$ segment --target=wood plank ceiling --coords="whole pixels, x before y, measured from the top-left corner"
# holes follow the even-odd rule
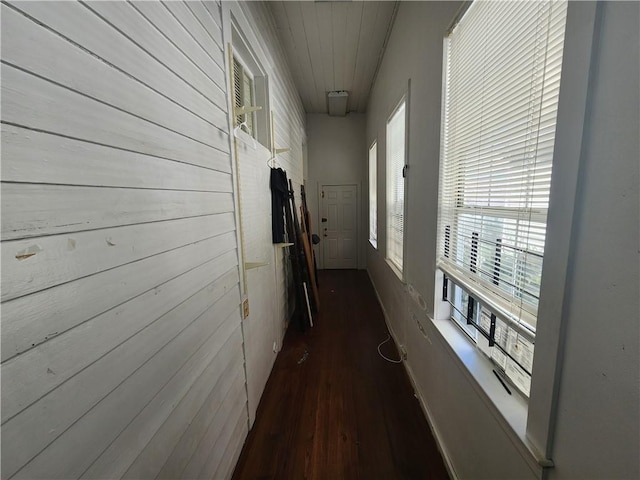
[[[365,112],[370,91],[394,17],[397,1],[272,1],[267,3],[270,7],[274,17],[278,34],[284,49],[306,112],[311,113],[327,113],[327,92],[337,90],[349,91],[348,111]]]

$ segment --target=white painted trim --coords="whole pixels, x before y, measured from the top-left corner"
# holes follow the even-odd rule
[[[427,420],[431,432],[435,439],[440,453],[442,457],[451,480],[457,480],[460,478],[457,474],[448,452],[442,440],[441,434],[435,426],[432,415],[415,381],[413,372],[408,362],[403,362],[414,390],[414,394],[418,400],[421,408]]]
[[[403,283],[407,283],[406,262],[408,255],[408,242],[410,226],[408,220],[409,179],[411,174],[410,157],[409,159],[410,147],[410,139],[411,101],[411,77],[407,81],[407,89],[403,98],[405,103],[405,160],[404,158],[405,167],[403,179],[404,185],[403,220],[403,254],[402,277]]]
[[[563,360],[564,339],[566,327],[563,322],[567,310],[565,295],[572,287],[566,284],[571,252],[576,195],[581,160],[593,56],[596,47],[600,10],[598,2],[569,2],[568,8],[561,82],[554,152],[553,171],[547,225],[547,230],[538,314],[540,321],[537,329],[527,427],[527,436],[537,449],[549,458],[553,456],[553,440],[557,411],[557,404]]]
[[[390,259],[386,257],[386,251],[385,254],[384,260],[389,267],[395,274],[398,278],[399,281],[405,286],[405,282],[403,277],[403,273]]]
[[[544,468],[553,466],[551,462],[543,456],[542,452],[538,452],[525,435],[527,408],[526,400],[519,393],[515,392],[505,399],[502,387],[492,375],[493,365],[459,327],[449,319],[435,320],[429,318],[432,325],[439,335],[435,335],[451,358],[468,381],[483,403],[537,478],[541,478]],[[508,415],[504,412],[509,409]]]
[[[234,188],[233,195],[236,226],[236,233],[239,279],[239,284],[241,296],[241,300],[243,304],[246,297],[246,272],[244,266],[245,261],[242,238],[242,224],[240,206],[239,189],[240,181],[237,160],[237,140],[233,133],[235,120],[233,116],[234,103],[233,98],[233,83],[230,78],[233,73],[233,68],[231,61],[233,52],[231,44],[232,38],[231,16],[228,2],[223,2],[220,8],[221,15],[225,70],[225,74],[229,136],[230,155],[232,170],[232,176]],[[244,377],[245,409],[248,430],[251,428],[249,409],[249,398],[247,369],[246,338],[243,321],[240,322],[242,337],[242,360]]]
[[[230,64],[231,40],[231,22],[228,3],[224,2],[221,8],[221,12],[223,43],[226,46],[224,50],[225,74],[227,106],[227,116],[229,132],[229,144],[232,172],[234,210],[236,225],[236,230],[240,234],[241,223],[239,193],[238,189],[239,179],[237,165],[237,152],[235,148],[235,137],[233,134],[234,125],[233,110],[233,88],[230,78],[232,71],[232,65]],[[245,273],[244,268],[239,268],[240,272],[240,280],[241,296],[245,296]],[[244,258],[240,238],[238,234],[238,266],[244,265]]]
[[[404,162],[404,166],[408,168],[409,142],[409,110],[410,88],[411,80],[408,78],[406,89],[403,89],[399,99],[387,117],[384,127],[385,147],[384,157],[385,171],[384,179],[385,187],[384,206],[385,228],[384,232],[385,242],[384,258],[387,263],[396,274],[401,282],[405,284],[405,264],[407,249],[407,219],[408,205],[407,176],[403,177],[404,188],[403,217],[402,268],[400,269],[390,260],[388,251],[389,245],[388,239],[389,235],[389,218],[387,209],[388,205],[389,181],[388,174],[389,170],[388,147],[389,149],[388,134],[389,123],[396,113],[402,104],[404,104],[405,112],[405,117]],[[379,223],[378,225],[378,238],[379,236]]]
[[[378,228],[378,223],[377,219],[378,213],[378,199],[377,195],[378,187],[377,189],[378,177],[378,152],[377,148],[378,142],[376,137],[370,144],[367,150],[367,194],[366,217],[367,235],[369,243],[377,250]],[[376,183],[374,186],[376,193],[376,210],[375,208],[376,226],[375,239],[371,239],[371,219],[370,214],[371,192],[371,150],[375,147],[376,151],[375,160]]]

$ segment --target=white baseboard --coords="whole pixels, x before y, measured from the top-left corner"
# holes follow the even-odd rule
[[[449,475],[452,480],[458,480],[459,478],[456,473],[453,464],[444,444],[441,436],[433,421],[432,416],[423,397],[417,388],[412,371],[407,362],[404,362],[405,368],[407,372],[414,389],[414,392],[418,400],[429,425],[431,431],[435,439]]]
[[[443,442],[438,430],[435,426],[432,416],[424,399],[417,386],[414,375],[407,361],[406,359],[402,362],[410,380],[414,391],[414,394],[418,400],[431,432],[435,439],[440,452],[451,480],[457,480],[459,479],[447,450]],[[367,267],[367,272],[383,314],[386,325],[397,347],[400,343],[391,325],[390,319],[385,308],[375,284]]]

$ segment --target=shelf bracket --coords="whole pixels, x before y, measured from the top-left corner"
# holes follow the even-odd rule
[[[262,106],[245,106],[243,107],[234,107],[233,112],[234,112],[234,116],[237,116],[256,111],[262,110]]]

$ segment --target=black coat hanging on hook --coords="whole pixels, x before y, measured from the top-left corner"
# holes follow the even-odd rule
[[[288,199],[288,183],[286,173],[280,168],[271,168],[270,178],[270,182],[272,206],[272,239],[273,243],[285,243],[285,238],[284,206]]]

